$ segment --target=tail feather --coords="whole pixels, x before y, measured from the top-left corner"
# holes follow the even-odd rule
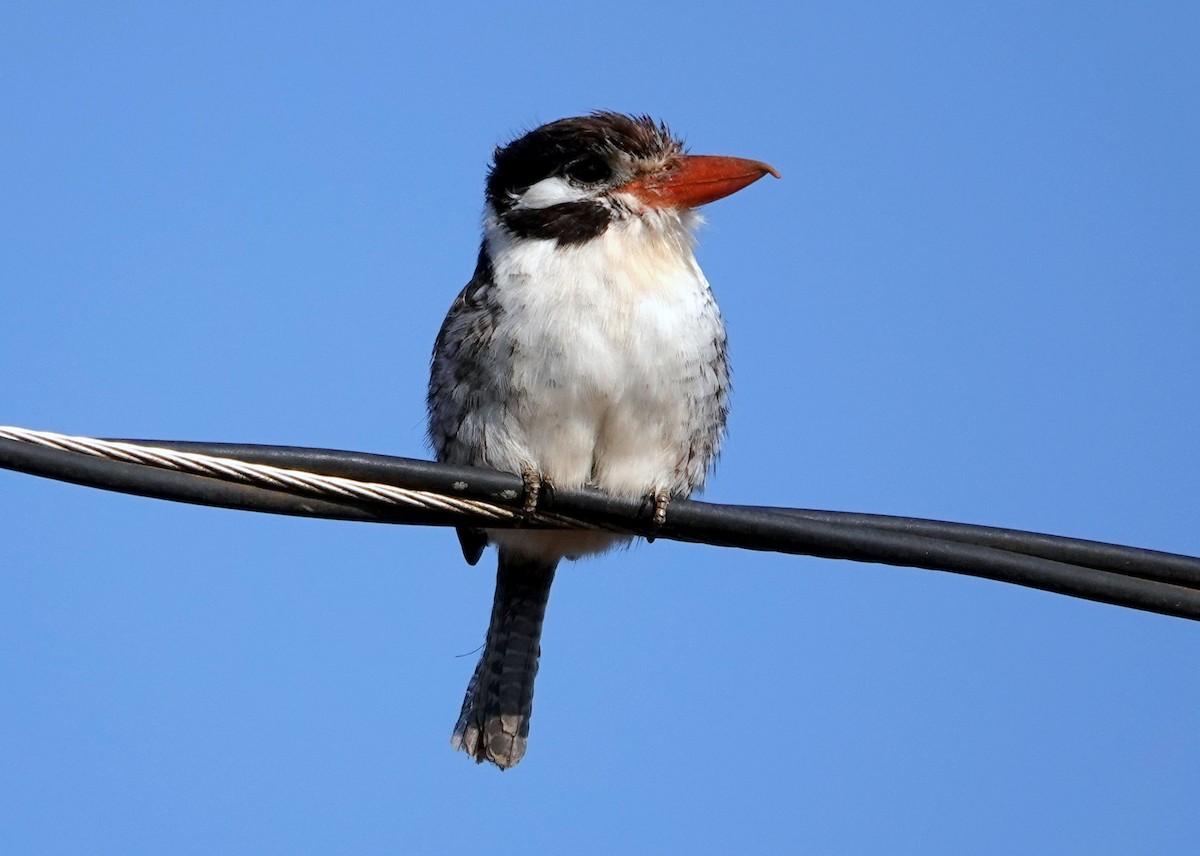
[[[484,650],[468,687],[460,715],[451,739],[452,746],[465,752],[477,762],[490,761],[505,769],[519,762],[526,749],[543,621],[557,560],[533,559],[513,554],[502,548],[499,555],[495,598]]]

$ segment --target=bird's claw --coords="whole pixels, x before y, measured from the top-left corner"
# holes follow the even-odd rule
[[[524,466],[521,473],[524,489],[522,514],[527,517],[535,513],[540,496],[541,488],[541,477],[539,472],[531,466]]]
[[[521,512],[523,521],[535,515],[543,500],[553,500],[553,484],[547,477],[531,466],[523,466],[521,473],[524,488],[523,501]]]
[[[645,536],[648,543],[652,543],[655,539],[655,534],[666,522],[667,511],[672,497],[668,491],[660,489],[647,496],[647,500],[653,505],[651,520],[651,532]]]
[[[652,521],[655,527],[660,527],[664,525],[666,521],[667,510],[671,500],[670,494],[664,490],[660,490],[655,492],[653,496],[654,504],[654,509]]]

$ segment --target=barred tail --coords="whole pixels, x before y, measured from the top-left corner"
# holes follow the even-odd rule
[[[452,746],[465,752],[478,762],[491,761],[503,769],[519,763],[526,749],[543,620],[558,560],[532,559],[513,554],[502,548],[499,557],[495,598],[484,650],[468,687],[460,715],[451,739]]]

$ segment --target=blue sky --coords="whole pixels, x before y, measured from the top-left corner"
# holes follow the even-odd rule
[[[484,168],[493,145],[543,121],[603,107],[662,116],[701,152],[765,159],[784,174],[710,207],[698,252],[729,323],[736,384],[729,438],[708,499],[903,514],[1016,527],[1199,554],[1200,170],[1200,12],[1190,3],[830,4],[612,4],[468,4],[8,4],[0,14],[0,422],[78,434],[299,444],[425,456],[423,399],[429,350],[442,316],[474,265]],[[1200,743],[1200,626],[959,576],[657,542],[563,569],[550,604],[530,751],[512,772],[473,767],[447,743],[491,606],[491,562],[467,568],[450,532],[278,518],[168,504],[0,473],[0,847],[11,853],[627,852],[1174,853],[1194,848]]]

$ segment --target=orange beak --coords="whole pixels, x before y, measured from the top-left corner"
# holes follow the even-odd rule
[[[732,157],[691,155],[679,158],[662,170],[640,176],[617,188],[617,192],[628,192],[650,207],[694,208],[720,199],[748,186],[768,173],[779,179],[779,173],[770,165],[757,161]]]

